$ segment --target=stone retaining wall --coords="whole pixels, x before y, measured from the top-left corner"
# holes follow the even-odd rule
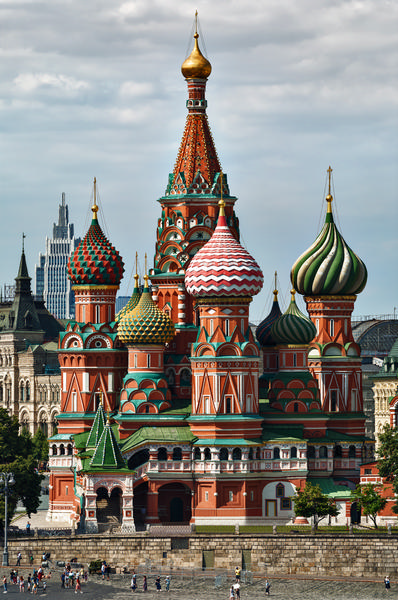
[[[183,537],[162,537],[152,538],[143,534],[132,535],[103,535],[60,537],[22,538],[9,540],[9,564],[14,565],[18,550],[23,554],[22,563],[26,564],[32,553],[35,564],[40,563],[43,552],[51,552],[51,561],[69,561],[73,559],[86,564],[95,559],[105,560],[115,567],[138,567],[150,559],[152,566],[167,569],[201,569],[204,561],[208,568],[234,569],[236,565],[271,576],[293,574],[303,574],[383,578],[386,574],[393,578],[398,578],[398,538],[394,536],[371,537],[347,535],[228,535],[221,536],[193,535]]]

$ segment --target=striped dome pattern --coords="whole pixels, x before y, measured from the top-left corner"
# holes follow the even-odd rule
[[[136,307],[132,310],[125,313],[120,320],[118,324],[118,336],[121,342],[127,345],[146,344],[164,344],[171,341],[175,334],[175,330],[174,325],[169,316],[158,308],[153,301],[147,285],[147,275],[144,289],[140,299]]]
[[[254,259],[233,236],[228,226],[222,204],[217,225],[210,240],[202,247],[192,259],[185,273],[185,285],[188,293],[195,297],[216,296],[253,296],[260,292],[263,284],[263,274],[258,264]]]
[[[256,329],[256,337],[261,346],[271,346],[276,344],[271,334],[271,329],[274,322],[282,315],[277,298],[277,295],[275,294],[273,303],[271,311],[267,317],[260,323]]]
[[[141,293],[139,288],[138,279],[138,275],[135,275],[135,286],[132,295],[126,305],[119,311],[115,317],[115,321],[118,323],[124,315],[128,312],[132,311],[138,304],[141,297]]]
[[[118,252],[111,244],[105,236],[100,226],[94,213],[94,217],[88,230],[85,236],[70,258],[68,265],[68,271],[69,277],[74,285],[119,285],[123,276],[124,270],[124,264],[122,259]]]
[[[293,290],[290,304],[286,312],[275,321],[271,328],[271,336],[277,344],[297,344],[304,345],[310,343],[316,334],[316,328],[312,321],[300,311],[295,302],[295,293]]]
[[[327,295],[354,295],[359,293],[364,289],[367,279],[367,270],[365,265],[357,255],[348,246],[335,225],[329,202],[324,226],[312,246],[299,257],[291,269],[291,281],[293,286],[300,294],[308,296]]]

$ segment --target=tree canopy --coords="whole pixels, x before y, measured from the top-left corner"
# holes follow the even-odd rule
[[[307,481],[303,490],[298,489],[296,494],[293,499],[295,515],[313,519],[315,529],[317,529],[319,522],[327,516],[338,516],[338,510],[334,502],[327,495],[323,494],[319,485],[317,484],[314,485]]]
[[[377,527],[377,516],[378,512],[384,509],[387,503],[387,499],[382,497],[376,486],[370,483],[363,485],[358,484],[351,496],[355,499],[362,509],[363,514],[371,519],[376,529]]]
[[[378,467],[379,473],[386,481],[391,483],[396,499],[392,509],[398,515],[398,428],[391,428],[387,423],[383,430],[379,435],[380,444],[378,450]]]
[[[33,453],[33,442],[27,431],[19,433],[19,424],[16,416],[10,416],[5,408],[0,408],[0,472],[13,472],[16,485],[9,487],[8,502],[8,520],[12,518],[18,502],[22,502],[29,516],[38,510],[42,477],[37,471],[37,460]],[[0,521],[2,526],[4,520],[5,505],[4,488],[0,487]]]

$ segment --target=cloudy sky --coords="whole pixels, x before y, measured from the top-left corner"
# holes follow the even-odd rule
[[[314,241],[324,219],[326,169],[333,166],[334,207],[339,228],[351,248],[365,261],[369,272],[368,285],[357,300],[355,315],[392,313],[398,305],[397,283],[398,165],[397,132],[398,3],[394,0],[227,0],[190,2],[183,0],[6,0],[0,0],[0,285],[13,283],[20,257],[22,231],[26,233],[25,245],[30,275],[58,216],[61,194],[65,191],[71,219],[79,236],[85,232],[89,224],[93,177],[97,177],[104,229],[125,260],[126,272],[120,293],[131,293],[135,251],[139,251],[141,266],[145,252],[153,260],[156,222],[161,210],[156,200],[164,193],[169,172],[173,169],[186,117],[186,85],[179,68],[191,48],[194,13],[199,10],[200,44],[214,67],[207,86],[208,115],[218,154],[232,193],[238,197],[237,207],[243,243],[264,269],[264,291],[254,300],[251,317],[256,322],[269,311],[274,273],[277,269],[283,305],[289,299],[289,271],[296,258]]]

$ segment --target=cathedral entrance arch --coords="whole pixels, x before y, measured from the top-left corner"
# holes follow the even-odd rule
[[[148,482],[144,482],[134,488],[134,520],[137,531],[145,529],[146,517],[147,513],[148,491]]]
[[[158,491],[158,515],[161,522],[189,522],[191,518],[191,491],[189,487],[181,483],[175,482],[161,486]]]
[[[97,491],[96,508],[97,522],[104,524],[116,524],[121,522],[121,513],[122,491],[119,487],[113,488],[110,495],[105,487],[99,487]]]

